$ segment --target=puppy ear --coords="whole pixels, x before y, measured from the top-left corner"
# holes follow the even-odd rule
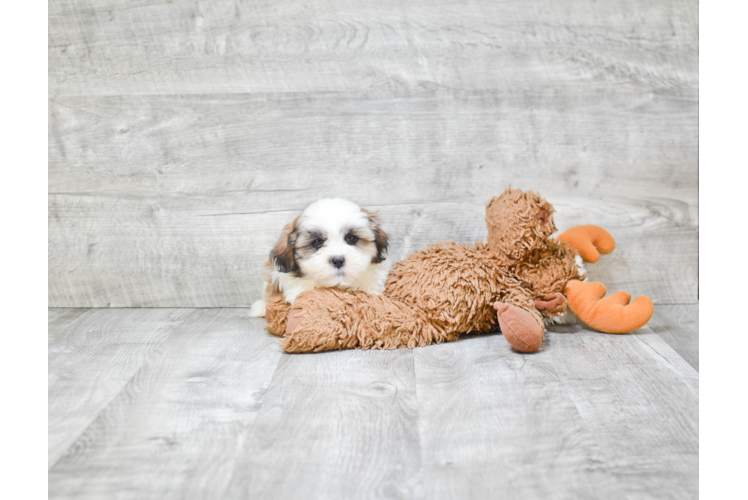
[[[372,263],[380,263],[386,259],[388,248],[388,235],[380,228],[379,220],[376,212],[371,212],[362,209],[367,215],[370,227],[374,234],[374,241],[377,251],[377,255],[372,258]]]
[[[270,254],[270,259],[277,270],[283,273],[297,272],[299,268],[295,260],[294,253],[294,247],[298,234],[297,225],[300,215],[293,221],[286,225],[283,230],[280,238],[273,249]]]
[[[372,263],[380,263],[385,260],[388,252],[388,237],[386,233],[385,233],[378,225],[374,231],[375,237],[375,243],[377,251],[377,255],[372,259]]]

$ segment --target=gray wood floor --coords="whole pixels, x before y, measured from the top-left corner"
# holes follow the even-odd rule
[[[278,339],[264,331],[264,320],[249,318],[246,309],[49,309],[49,498],[322,498],[678,498],[698,498],[698,330],[692,326],[699,306],[658,306],[652,325],[630,335],[604,335],[574,325],[552,327],[540,352],[526,356],[512,350],[500,334],[468,336],[457,342],[412,350],[331,352],[311,355],[282,354]]]

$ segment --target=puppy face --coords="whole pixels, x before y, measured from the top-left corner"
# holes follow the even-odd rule
[[[388,237],[379,226],[379,222],[375,214],[362,209],[353,203],[342,199],[323,199],[307,207],[302,214],[284,228],[281,238],[271,253],[271,259],[278,271],[311,280],[318,286],[325,287],[338,286],[344,288],[353,286],[371,264],[377,264],[385,259],[388,247]]]

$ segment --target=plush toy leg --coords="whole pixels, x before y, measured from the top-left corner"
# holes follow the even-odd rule
[[[276,293],[271,296],[268,302],[266,309],[265,319],[268,321],[267,330],[271,333],[275,335],[281,336],[285,333],[287,320],[292,306],[286,302],[285,299],[281,293]]]
[[[301,322],[301,308],[295,308],[290,311],[288,315],[287,326],[286,324],[285,334],[292,334],[296,329]]]
[[[459,334],[440,327],[432,322],[422,311],[383,296],[358,292],[342,292],[332,289],[318,289],[299,294],[290,313],[282,346],[285,351],[290,353],[313,352],[352,348],[371,349],[381,349],[410,348],[457,339]]]
[[[537,351],[541,346],[543,338],[543,329],[542,324],[539,324],[537,318],[526,310],[518,306],[501,302],[495,302],[494,307],[497,311],[498,320],[502,333],[511,346],[519,351],[528,353]]]
[[[645,296],[640,296],[630,303],[631,296],[626,292],[617,292],[608,297],[603,299],[607,291],[605,286],[601,283],[572,280],[567,283],[565,290],[569,306],[577,317],[585,324],[601,332],[618,334],[631,332],[644,326],[650,319],[655,309],[652,300]]]
[[[549,317],[561,315],[566,312],[567,302],[565,297],[560,293],[550,293],[534,299],[535,304],[535,308],[542,312],[544,317]]]
[[[559,235],[556,239],[567,243],[578,252],[584,261],[592,263],[597,262],[600,257],[600,253],[607,254],[612,252],[615,247],[615,241],[611,235],[601,227],[593,225],[583,225],[574,227]]]

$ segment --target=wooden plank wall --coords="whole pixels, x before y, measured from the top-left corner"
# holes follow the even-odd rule
[[[616,290],[649,295],[659,304],[695,303],[698,299],[698,3],[694,0],[593,2],[584,0],[416,1],[278,1],[168,2],[164,0],[53,1],[49,6],[49,305],[53,307],[246,307],[260,295],[260,266],[284,224],[308,204],[322,197],[340,196],[379,211],[391,238],[393,260],[440,240],[473,241],[485,237],[484,205],[509,185],[539,191],[556,206],[559,229],[590,222],[606,227],[619,241],[616,251],[590,267],[590,276]]]

